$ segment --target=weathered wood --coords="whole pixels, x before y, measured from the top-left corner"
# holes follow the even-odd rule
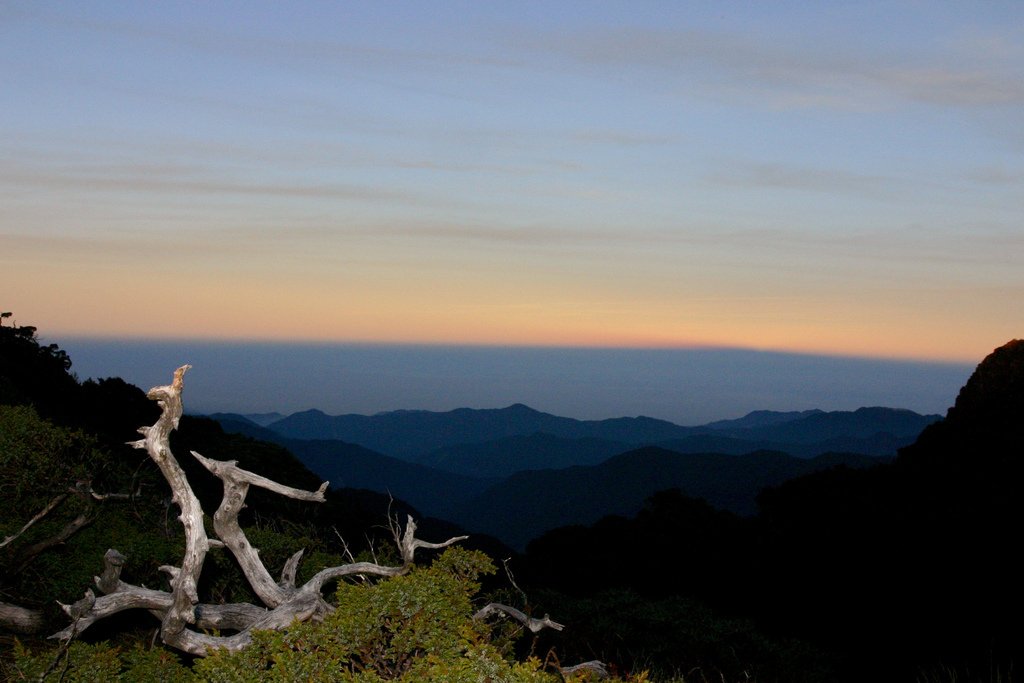
[[[433,549],[442,549],[462,540],[466,540],[469,536],[460,536],[452,538],[440,543],[432,543],[423,541],[415,537],[417,526],[413,518],[409,515],[405,529],[398,540],[399,547],[405,567],[410,568],[414,561],[415,551],[420,548]]]
[[[44,625],[44,617],[42,611],[31,609],[25,607],[4,602],[0,602],[0,629],[16,633],[28,634],[37,633]]]
[[[281,578],[279,582],[280,586],[287,591],[291,591],[295,589],[295,585],[297,578],[298,567],[304,553],[304,549],[300,549],[287,560],[281,574]]]
[[[95,577],[94,580],[98,588],[105,593],[112,593],[128,585],[120,582],[120,573],[127,558],[115,549],[108,549],[104,556],[104,569],[100,576]]]
[[[259,558],[258,550],[249,543],[238,522],[238,516],[244,507],[244,503],[250,484],[236,474],[235,462],[221,463],[211,461],[192,450],[192,455],[212,473],[222,479],[224,490],[222,500],[214,515],[214,529],[217,535],[225,544],[235,557],[260,600],[271,607],[276,607],[287,600],[289,593],[275,582]]]
[[[609,678],[610,674],[604,664],[597,660],[591,660],[580,664],[568,667],[560,667],[559,670],[563,676],[570,675],[585,671],[590,673],[601,679]]]
[[[174,647],[180,641],[187,626],[195,622],[195,605],[199,602],[197,585],[209,545],[203,522],[203,510],[182,469],[171,451],[169,440],[171,432],[177,428],[183,411],[181,395],[184,375],[192,366],[184,365],[176,369],[172,385],[153,387],[146,395],[161,407],[161,415],[154,425],[138,429],[144,438],[129,445],[145,450],[157,465],[171,488],[173,501],[181,511],[179,518],[184,528],[186,548],[179,572],[172,580],[172,606],[164,612],[161,628],[161,639]]]
[[[355,562],[322,570],[303,586],[295,587],[302,550],[294,554],[285,565],[279,582],[275,582],[237,521],[250,486],[257,486],[293,499],[320,502],[325,501],[326,481],[314,492],[289,487],[238,467],[236,461],[217,461],[192,452],[193,457],[223,482],[224,496],[214,516],[214,538],[208,537],[203,522],[204,512],[183,471],[170,449],[169,436],[177,427],[183,411],[182,399],[183,379],[190,366],[184,365],[176,370],[172,384],[151,389],[146,395],[161,407],[161,415],[154,425],[140,428],[143,439],[131,443],[135,448],[145,449],[171,487],[172,501],[178,505],[185,536],[185,552],[180,566],[160,566],[170,579],[171,591],[154,590],[128,584],[119,578],[125,557],[112,548],[105,555],[103,572],[94,581],[104,595],[97,597],[89,590],[83,599],[63,607],[73,622],[51,638],[70,639],[98,620],[127,609],[147,609],[161,620],[160,638],[165,644],[193,655],[204,656],[212,649],[240,650],[250,643],[253,629],[284,629],[294,622],[321,618],[333,609],[320,594],[326,582],[353,575],[388,577],[403,574],[411,569],[417,549],[442,549],[467,537],[461,536],[437,544],[416,539],[416,523],[411,517],[396,538],[402,560],[400,567],[366,562]],[[224,546],[233,554],[257,596],[267,607],[245,604],[209,605],[199,604],[197,583],[209,548]],[[230,635],[211,635],[194,629],[237,631]]]
[[[550,628],[554,630],[560,631],[564,629],[564,625],[557,622],[552,621],[547,614],[541,619],[530,617],[520,610],[510,606],[499,603],[490,603],[479,610],[472,616],[476,620],[482,620],[494,614],[503,614],[512,618],[521,623],[532,632],[536,633],[546,628]]]

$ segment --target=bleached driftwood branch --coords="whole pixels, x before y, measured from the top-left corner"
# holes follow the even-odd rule
[[[610,678],[610,674],[604,664],[598,660],[591,660],[580,664],[568,667],[561,667],[559,670],[563,677],[577,673],[584,672],[588,672],[600,679]]]
[[[530,617],[520,610],[510,606],[499,603],[490,603],[476,612],[473,617],[476,620],[482,620],[493,614],[503,614],[520,622],[533,633],[537,633],[545,628],[551,628],[554,630],[560,631],[564,629],[564,625],[557,622],[552,621],[547,614],[541,619]]]
[[[172,385],[153,387],[146,395],[159,404],[162,413],[154,425],[139,428],[143,438],[130,444],[137,448],[145,449],[171,487],[172,499],[179,507],[186,543],[180,567],[161,567],[170,577],[170,592],[150,589],[121,582],[120,575],[125,558],[114,549],[105,553],[103,573],[94,580],[102,595],[98,597],[90,589],[77,603],[62,606],[73,622],[51,638],[67,639],[76,636],[97,620],[128,609],[147,609],[161,621],[160,638],[166,645],[202,657],[212,649],[240,650],[251,642],[251,632],[258,629],[281,630],[296,621],[319,619],[333,609],[321,596],[322,587],[329,581],[350,575],[396,576],[410,571],[416,550],[444,548],[466,537],[455,537],[441,543],[431,543],[415,538],[416,524],[411,518],[396,539],[403,564],[395,567],[368,562],[356,562],[322,570],[300,588],[295,585],[301,551],[292,556],[285,565],[280,582],[275,582],[241,529],[238,518],[250,486],[261,487],[292,499],[322,502],[328,483],[324,482],[316,492],[288,487],[238,467],[237,462],[212,460],[192,451],[192,455],[224,484],[224,495],[212,521],[216,538],[208,537],[203,521],[204,512],[183,471],[171,451],[169,439],[182,414],[183,377],[190,368],[189,364],[176,369]],[[199,604],[198,583],[208,549],[225,545],[233,554],[264,607],[248,604],[213,605]],[[211,635],[199,631],[211,629],[237,631],[231,635]]]
[[[561,631],[565,628],[563,624],[554,621],[546,614],[540,619],[530,617],[519,609],[500,603],[489,603],[473,615],[473,620],[483,620],[495,614],[509,617],[519,622],[533,633],[537,633],[546,628]],[[556,663],[556,668],[563,677],[577,673],[586,672],[600,679],[604,679],[610,676],[606,666],[598,660],[594,660],[567,667],[562,667]]]

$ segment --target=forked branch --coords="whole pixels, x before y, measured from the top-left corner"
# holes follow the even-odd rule
[[[194,655],[204,656],[212,649],[240,650],[250,643],[252,631],[258,629],[280,630],[297,621],[321,618],[332,609],[320,593],[326,582],[347,576],[396,576],[410,571],[417,549],[442,549],[466,537],[458,537],[436,544],[415,538],[416,524],[411,517],[397,539],[402,563],[399,567],[367,562],[355,562],[322,570],[300,588],[295,585],[301,551],[287,561],[280,582],[275,582],[237,522],[250,486],[256,486],[293,499],[317,502],[325,501],[326,481],[315,492],[288,487],[238,467],[237,462],[212,460],[192,451],[192,455],[224,484],[224,495],[212,521],[216,538],[207,537],[203,509],[170,447],[169,436],[178,425],[183,409],[181,394],[188,365],[176,369],[171,385],[151,388],[147,396],[159,404],[162,413],[154,425],[139,428],[143,438],[130,444],[147,452],[171,487],[172,501],[178,505],[185,536],[185,551],[180,567],[163,567],[170,577],[171,591],[152,590],[120,581],[120,574],[125,558],[114,549],[106,553],[103,572],[94,582],[103,595],[97,597],[91,590],[75,604],[62,606],[73,622],[52,638],[69,639],[104,617],[129,609],[147,609],[161,621],[160,638],[167,645]],[[209,548],[225,545],[233,554],[264,607],[248,604],[212,605],[200,604],[197,584]],[[210,635],[199,630],[235,630],[233,635]]]

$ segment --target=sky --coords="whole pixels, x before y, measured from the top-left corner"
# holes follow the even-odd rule
[[[1019,2],[385,2],[0,2],[0,307],[51,337],[521,347],[720,349],[971,364],[1019,333],[1024,313],[1024,5]]]

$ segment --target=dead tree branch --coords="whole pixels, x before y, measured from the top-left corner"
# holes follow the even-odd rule
[[[16,633],[28,634],[37,633],[44,625],[44,613],[40,610],[36,610],[5,602],[0,602],[0,626]]]
[[[62,544],[72,536],[91,522],[92,518],[84,514],[80,514],[68,523],[56,534],[19,551],[16,555],[15,565],[12,574],[20,573],[34,558],[49,548]]]
[[[333,609],[320,594],[325,583],[346,576],[398,576],[411,570],[417,549],[442,549],[467,537],[461,536],[436,544],[416,539],[416,524],[411,517],[396,538],[402,563],[399,567],[367,562],[355,562],[322,570],[300,588],[295,585],[302,552],[295,553],[285,565],[279,582],[275,582],[237,522],[250,486],[256,486],[293,499],[317,502],[325,501],[326,481],[314,492],[288,487],[238,467],[235,461],[215,461],[192,451],[192,456],[223,483],[224,496],[213,518],[214,538],[207,536],[202,507],[169,445],[170,434],[178,425],[183,409],[181,394],[188,365],[176,369],[171,385],[154,387],[146,395],[159,404],[162,413],[155,424],[138,429],[143,438],[130,444],[137,448],[145,449],[171,487],[172,502],[178,505],[185,536],[185,554],[179,567],[161,567],[170,576],[170,592],[130,585],[119,578],[125,557],[113,549],[104,556],[104,570],[95,580],[97,588],[105,594],[98,597],[90,590],[77,603],[62,606],[73,622],[68,627],[51,637],[68,641],[98,620],[128,609],[147,609],[161,621],[160,636],[164,644],[194,655],[204,656],[212,649],[240,650],[251,642],[251,632],[258,629],[280,630],[297,621],[321,618]],[[200,604],[197,585],[208,549],[225,545],[238,562],[254,591],[266,607],[247,604],[215,605]],[[210,635],[199,630],[237,631],[231,635]]]
[[[530,617],[520,610],[500,603],[490,603],[477,611],[472,617],[476,620],[482,620],[493,614],[503,614],[514,619],[522,624],[532,632],[536,633],[546,628],[551,628],[555,630],[560,631],[564,629],[564,625],[553,621],[546,615],[541,619]]]
[[[610,674],[604,664],[597,660],[592,660],[573,666],[560,668],[559,670],[563,677],[582,672],[588,672],[600,679],[610,678]]]
[[[33,525],[45,517],[54,509],[67,498],[68,494],[64,493],[55,497],[39,512],[35,515],[17,532],[4,538],[0,543],[0,549],[11,543],[28,531]]]

